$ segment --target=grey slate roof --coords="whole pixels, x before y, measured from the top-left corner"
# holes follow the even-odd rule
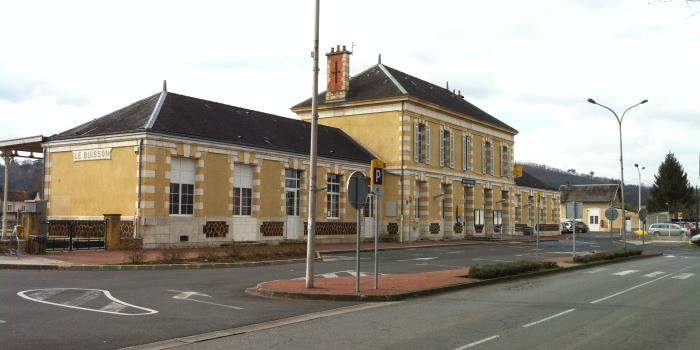
[[[462,97],[449,90],[405,73],[380,63],[351,78],[349,84],[349,89],[345,99],[337,102],[359,101],[406,96],[411,96],[455,112],[470,116],[480,121],[517,133],[515,129],[467,101]],[[291,108],[311,107],[311,99],[307,99]],[[320,105],[334,102],[325,102],[325,91],[318,95]]]
[[[561,194],[561,201],[562,203],[570,201],[583,202],[607,202],[616,205],[620,199],[619,186],[618,184],[593,184],[591,185],[563,185],[559,187]]]
[[[309,155],[310,123],[261,112],[168,92],[163,92],[151,96],[102,117],[50,137],[49,141],[134,132],[145,132],[187,137],[251,147]],[[318,125],[318,154],[322,157],[368,163],[375,157],[340,129]],[[158,99],[164,94],[162,104],[158,107]],[[149,128],[149,121],[153,124]]]
[[[515,182],[517,186],[537,189],[541,189],[551,191],[557,191],[556,188],[547,184],[536,177],[526,172],[523,172],[522,176],[515,178]]]

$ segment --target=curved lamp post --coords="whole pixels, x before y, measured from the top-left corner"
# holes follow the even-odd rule
[[[590,97],[587,101],[592,104],[598,105],[612,112],[616,119],[618,123],[619,129],[619,137],[620,159],[620,178],[621,204],[622,222],[620,232],[623,238],[623,246],[626,251],[625,223],[626,224],[624,203],[624,171],[623,160],[622,137],[621,128],[622,122],[626,113],[631,109],[637,106],[649,102],[645,99],[638,103],[626,109],[620,118],[611,108],[604,105],[598,103]]]

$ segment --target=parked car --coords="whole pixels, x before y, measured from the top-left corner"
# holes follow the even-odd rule
[[[690,240],[690,242],[699,246],[700,246],[700,234],[695,234],[697,235],[692,236]]]
[[[700,245],[700,234],[698,234],[690,238],[690,243],[693,243],[698,245],[699,247]]]
[[[665,223],[655,223],[650,225],[647,231],[651,234],[656,235],[677,235],[688,234],[689,230],[677,224]]]
[[[561,233],[573,233],[572,226],[572,222],[570,219],[569,221],[565,221],[561,223]],[[579,233],[586,233],[589,231],[589,227],[584,223],[580,221],[576,221],[576,232]]]

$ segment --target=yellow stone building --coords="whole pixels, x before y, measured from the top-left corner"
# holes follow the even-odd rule
[[[291,107],[300,120],[292,119],[168,92],[164,84],[163,91],[107,115],[43,140],[45,159],[44,197],[50,222],[100,223],[105,214],[121,214],[122,237],[142,237],[144,247],[161,247],[173,244],[210,245],[234,241],[305,240],[309,163],[310,99]],[[371,159],[380,159],[387,165],[384,191],[377,204],[371,198],[359,224],[365,238],[371,237],[374,230],[373,208],[379,206],[379,230],[384,238],[399,241],[446,239],[516,233],[523,227],[537,224],[533,208],[540,209],[539,224],[559,224],[559,193],[521,177],[519,186],[513,173],[514,141],[518,131],[465,100],[459,92],[440,87],[380,63],[350,77],[350,52],[337,46],[328,53],[327,91],[320,95],[319,156],[317,190],[317,235],[320,242],[353,241],[356,233],[355,210],[347,203],[345,183],[353,171],[368,172]],[[541,203],[533,205],[533,198],[541,198]]]
[[[381,61],[351,78],[349,72],[350,53],[344,48],[337,47],[328,52],[327,81],[328,90],[319,96],[319,124],[341,128],[386,163],[387,174],[384,195],[381,202],[382,231],[399,234],[399,240],[460,238],[466,235],[491,235],[496,232],[513,233],[515,229],[514,214],[514,199],[520,196],[512,172],[516,130],[465,100],[461,93],[435,85],[385,65]],[[546,217],[548,223],[558,223],[558,194],[552,189]],[[303,120],[311,120],[311,101],[307,100],[291,108]]]

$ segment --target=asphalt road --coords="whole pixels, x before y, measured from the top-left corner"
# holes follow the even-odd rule
[[[690,255],[652,258],[563,273],[544,277],[464,290],[430,297],[411,300],[376,308],[255,332],[193,344],[183,349],[460,349],[698,349],[700,334],[697,330],[700,322],[700,254],[691,251]]]
[[[72,271],[0,270],[0,348],[21,349],[35,349],[45,347],[56,349],[70,349],[79,348],[104,349],[117,348],[264,322],[352,305],[353,303],[312,301],[293,301],[261,298],[248,295],[243,290],[260,282],[283,278],[302,278],[304,273],[304,264],[245,268],[188,270],[132,271]],[[462,267],[466,265],[528,259],[540,259],[570,254],[571,242],[543,242],[539,251],[529,244],[496,245],[490,244],[384,251],[380,253],[380,272],[389,274],[420,272]],[[324,256],[324,261],[316,264],[320,279],[352,274],[354,267],[354,253],[339,253]],[[692,254],[694,248],[686,245],[653,246],[675,256]],[[578,250],[602,250],[607,242],[581,238]],[[372,273],[372,253],[362,253],[362,273]]]

